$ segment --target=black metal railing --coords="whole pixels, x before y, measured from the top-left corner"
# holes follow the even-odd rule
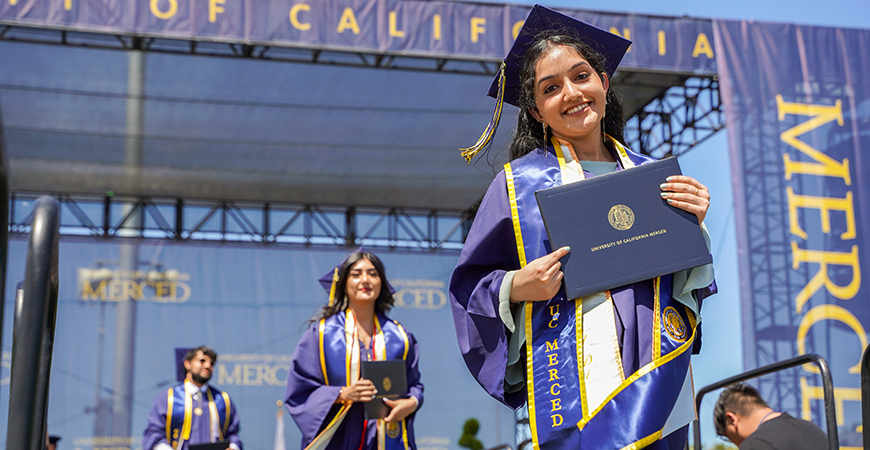
[[[870,430],[868,430],[868,423],[870,423],[870,345],[863,352],[861,363],[861,397],[862,419],[863,449],[870,449]]]
[[[58,290],[59,204],[55,199],[46,196],[38,199],[34,211],[25,269],[25,281],[19,285],[14,314],[9,408],[6,450],[43,450],[46,445],[46,415],[48,403],[49,379],[56,319]]]
[[[827,363],[821,356],[814,354],[806,354],[755,369],[720,381],[701,388],[697,393],[695,401],[696,413],[699,413],[702,399],[709,392],[751,379],[775,372],[799,366],[808,363],[813,363],[818,366],[822,380],[824,397],[824,408],[827,427],[827,434],[830,450],[838,450],[839,444],[832,377]],[[701,450],[700,422],[697,418],[694,423],[694,436],[695,450]],[[870,449],[866,444],[867,441],[865,437],[865,448]],[[862,372],[862,383],[864,378]],[[864,410],[866,415],[866,404]]]

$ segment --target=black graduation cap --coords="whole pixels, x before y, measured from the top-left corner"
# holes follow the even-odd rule
[[[492,83],[488,95],[496,99],[496,105],[493,117],[486,129],[474,146],[461,150],[463,157],[468,161],[491,141],[499,122],[503,103],[519,106],[519,97],[520,71],[525,53],[539,34],[550,30],[563,31],[569,35],[573,35],[597,51],[604,57],[606,74],[611,78],[632,42],[617,35],[540,5],[535,5],[530,12],[510,50],[503,60],[499,71]]]
[[[329,295],[328,304],[331,306],[334,302],[337,283],[339,279],[339,269],[349,257],[349,256],[340,261],[341,262],[318,279],[318,281],[323,288]],[[395,288],[386,281],[386,286],[391,294],[396,292]],[[365,251],[361,248],[353,253],[363,252]],[[383,276],[381,273],[382,279],[383,281]]]
[[[56,435],[49,435],[48,437],[49,443],[54,444],[56,445],[58,441],[62,440],[61,439],[61,437]]]

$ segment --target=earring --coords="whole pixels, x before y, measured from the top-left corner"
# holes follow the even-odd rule
[[[547,127],[546,123],[542,122],[543,132],[543,137],[544,145],[546,148],[547,144]]]

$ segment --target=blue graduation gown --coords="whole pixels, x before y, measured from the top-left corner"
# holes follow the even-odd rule
[[[178,404],[183,405],[183,398],[180,394],[183,390],[183,383],[161,393],[156,397],[148,415],[148,424],[144,432],[142,446],[143,450],[150,450],[159,443],[166,443],[170,445],[177,440],[178,436],[167,436],[167,415],[169,407],[169,392],[173,392],[173,396],[176,401],[173,417],[179,413],[183,414],[183,406],[179,410]],[[191,414],[191,420],[190,439],[183,444],[182,450],[186,450],[189,444],[210,443],[212,439],[210,429],[210,412],[208,396],[202,393],[197,400],[191,400],[191,409],[203,411],[201,415]],[[219,426],[223,439],[236,444],[239,448],[243,448],[239,437],[240,421],[235,404],[230,403],[229,408],[223,407],[222,392],[211,386],[207,386],[219,409]],[[229,418],[225,414],[225,410],[229,409]],[[179,421],[176,425],[180,428],[182,422]]]
[[[451,302],[459,345],[467,367],[480,384],[492,397],[516,410],[527,403],[529,394],[525,388],[511,389],[506,385],[505,376],[508,369],[508,352],[510,333],[499,315],[499,295],[506,272],[521,268],[508,184],[514,175],[501,171],[494,179],[482,201],[450,283]],[[648,335],[652,335],[653,301],[652,279],[611,290],[614,313],[614,321],[624,373],[626,379],[652,361]],[[534,186],[515,184],[515,198],[533,196],[533,190],[560,184],[559,163],[554,147],[536,149],[511,163],[515,171],[525,171],[526,177],[551,178]],[[524,228],[522,232],[527,263],[545,254],[546,232],[536,206],[531,208],[522,206],[531,204],[517,201],[519,216]],[[651,448],[682,448],[687,438],[687,429],[671,434],[668,438],[652,443]],[[699,308],[701,300],[715,292],[715,283],[693,292]],[[621,149],[634,166],[650,162],[650,158]],[[661,296],[669,301],[671,280],[670,276],[661,278]],[[564,288],[549,302],[566,301]],[[618,170],[622,170],[621,159],[614,154],[619,165]],[[560,448],[556,442],[549,448]],[[681,378],[673,383],[683,383]],[[594,176],[586,171],[586,177]]]
[[[343,411],[344,405],[335,403],[346,375],[343,362],[331,362],[328,353],[321,352],[321,340],[326,347],[333,346],[335,353],[346,352],[345,328],[345,313],[338,313],[318,323],[313,323],[303,335],[295,350],[285,396],[285,404],[303,435],[301,448],[305,449],[338,417],[344,416],[325,448],[338,450],[353,449],[371,450],[378,448],[376,420],[366,420],[364,404],[360,402],[353,402],[347,411]],[[377,318],[387,340],[387,347],[405,345],[401,342],[394,342],[402,332],[407,337],[406,372],[409,394],[417,399],[419,409],[423,402],[423,389],[418,368],[419,356],[418,345],[412,334],[403,329],[400,333],[390,333],[385,330],[401,328],[398,324],[379,312]],[[416,449],[413,427],[416,411],[405,419],[405,436],[398,436],[398,442],[406,440],[409,448]],[[329,383],[325,380],[324,372],[328,372]],[[395,359],[395,355],[388,355],[388,359]]]

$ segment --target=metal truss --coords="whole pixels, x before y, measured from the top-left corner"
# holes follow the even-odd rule
[[[797,355],[796,340],[782,330],[796,329],[800,320],[791,301],[810,278],[807,268],[796,270],[791,268],[790,238],[786,192],[786,181],[781,153],[770,149],[781,148],[777,133],[769,131],[778,129],[774,118],[754,115],[742,119],[743,166],[731,168],[744,174],[743,198],[734,200],[745,203],[746,217],[746,242],[739,244],[748,246],[748,268],[741,273],[741,279],[749,280],[746,294],[751,296],[743,301],[744,345],[744,367],[748,369],[769,365]],[[801,389],[800,379],[803,372],[796,368],[774,373],[758,380],[758,385],[763,397],[775,407],[785,410],[800,410]],[[807,353],[825,353],[822,349],[813,347],[813,342],[809,342]],[[813,405],[816,414],[822,414],[819,405]]]
[[[53,196],[61,203],[60,231],[62,236],[81,236],[99,238],[167,239],[182,242],[195,242],[199,241],[249,243],[264,245],[281,245],[365,247],[437,252],[453,252],[461,249],[470,226],[471,214],[467,212],[349,206],[345,207],[304,204],[245,203],[228,200],[191,200],[171,198],[74,195],[56,192]],[[22,236],[30,232],[34,200],[39,194],[27,192],[13,192],[10,197],[10,236]]]
[[[57,29],[27,27],[18,25],[0,24],[0,41],[61,45],[101,49],[124,50],[138,50],[151,52],[221,57],[247,58],[274,61],[327,64],[337,66],[409,70],[414,71],[458,73],[480,75],[495,75],[501,61],[492,61],[387,53],[375,51],[370,52],[354,50],[340,51],[314,47],[297,47],[273,46],[266,44],[244,44],[218,41],[174,39],[116,34],[105,34]]]
[[[482,75],[493,76],[497,71],[501,61],[395,54],[373,51],[342,51],[313,47],[292,47],[199,40],[170,39],[154,37],[69,31],[60,29],[38,28],[6,24],[0,26],[0,40],[27,43],[50,44],[114,50],[139,50],[152,52],[222,57],[245,58],[301,63],[325,64],[339,66]],[[682,84],[671,87],[645,105],[642,110],[630,118],[626,124],[625,135],[630,147],[636,151],[658,157],[682,154],[725,127],[724,114],[719,95],[717,75],[686,78]]]
[[[725,127],[725,116],[719,93],[718,76],[687,78],[683,84],[672,87],[650,102],[639,112],[626,122],[625,137],[631,149],[659,158],[682,154],[710,137]]]

